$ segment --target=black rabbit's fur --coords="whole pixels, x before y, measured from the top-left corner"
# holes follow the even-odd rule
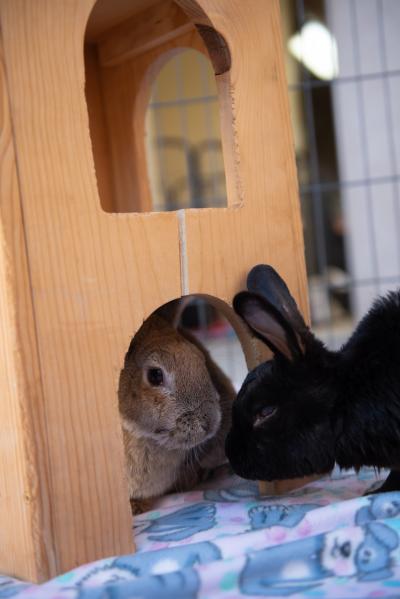
[[[234,307],[252,329],[274,352],[274,359],[260,365],[247,376],[234,403],[232,427],[226,442],[226,453],[235,471],[244,478],[268,480],[288,479],[329,472],[336,462],[342,468],[369,466],[393,469],[382,490],[400,490],[400,291],[392,292],[376,301],[346,344],[337,352],[328,350],[311,332],[305,324],[295,303],[283,281],[271,267],[260,265],[252,270],[248,278],[248,291],[235,296]],[[262,409],[277,408],[264,422]],[[255,424],[261,413],[261,423]]]

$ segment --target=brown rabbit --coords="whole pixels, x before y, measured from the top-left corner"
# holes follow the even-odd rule
[[[146,321],[132,341],[125,358],[124,367],[120,375],[118,394],[127,466],[128,483],[133,513],[140,513],[151,507],[151,500],[169,491],[183,491],[192,487],[203,477],[205,469],[215,467],[225,461],[224,442],[231,423],[231,406],[236,394],[229,380],[211,358],[207,350],[191,335],[185,330],[177,329],[161,316],[160,312],[154,314]]]

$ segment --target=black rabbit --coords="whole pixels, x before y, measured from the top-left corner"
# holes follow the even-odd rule
[[[330,351],[313,334],[305,323],[285,283],[271,266],[258,265],[250,271],[247,282],[248,290],[235,295],[233,307],[252,330],[274,352],[274,358],[260,365],[248,374],[234,403],[232,427],[226,441],[226,454],[234,470],[244,478],[267,480],[289,479],[330,472],[335,462],[342,468],[369,466],[380,468],[391,468],[391,473],[379,491],[400,490],[400,291],[392,292],[376,301],[345,345],[338,351]]]

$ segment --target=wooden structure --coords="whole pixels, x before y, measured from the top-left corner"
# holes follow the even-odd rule
[[[292,137],[282,51],[278,0],[97,0],[0,0],[1,46],[0,92],[1,96],[0,179],[1,183],[0,262],[1,357],[0,444],[0,571],[39,582],[87,561],[133,550],[116,395],[118,376],[130,338],[153,310],[171,299],[194,293],[209,295],[229,312],[231,297],[243,286],[246,272],[257,262],[270,262],[284,275],[304,311],[307,307],[303,244]],[[229,207],[151,214],[143,142],[143,118],[151,80],[166,53],[187,45],[210,54],[218,84]],[[250,363],[256,359],[248,344],[247,357]]]

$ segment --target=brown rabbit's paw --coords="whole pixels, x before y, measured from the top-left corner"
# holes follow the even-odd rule
[[[150,510],[152,508],[153,500],[151,499],[138,499],[130,498],[130,503],[131,507],[132,515],[138,515]]]

